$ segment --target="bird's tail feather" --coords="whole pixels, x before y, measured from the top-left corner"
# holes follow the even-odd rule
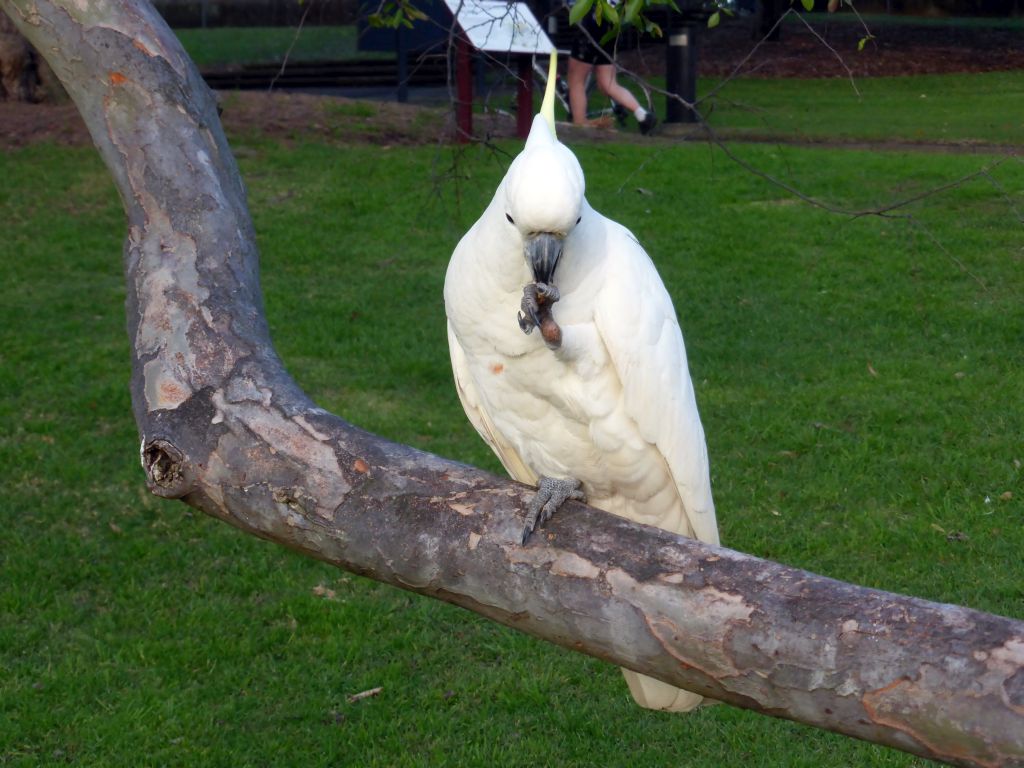
[[[630,670],[624,669],[622,671],[634,700],[643,708],[673,712],[688,712],[700,705],[703,699],[701,695],[680,689],[666,683]]]

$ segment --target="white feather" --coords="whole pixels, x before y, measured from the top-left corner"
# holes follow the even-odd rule
[[[705,439],[688,370],[684,344],[672,302],[647,254],[629,231],[590,208],[585,199],[582,170],[572,153],[557,141],[538,116],[524,151],[516,158],[488,208],[455,248],[446,276],[445,298],[452,363],[459,397],[472,423],[515,479],[534,484],[540,475],[577,478],[592,505],[641,522],[718,544]],[[538,331],[526,336],[516,322],[523,287],[533,279],[524,257],[524,237],[537,232],[565,233],[564,250],[554,278],[561,295],[552,312],[562,331],[562,347],[553,351],[546,347]],[[632,693],[641,705],[658,709],[685,710],[697,705],[700,697],[624,669]]]

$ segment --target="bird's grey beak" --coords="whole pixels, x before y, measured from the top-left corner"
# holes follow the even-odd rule
[[[552,283],[554,273],[563,250],[563,238],[549,233],[540,233],[527,238],[524,249],[526,258],[533,273],[535,282],[548,284]]]

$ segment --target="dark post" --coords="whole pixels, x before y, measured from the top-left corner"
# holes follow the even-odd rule
[[[754,40],[764,40],[768,42],[779,42],[781,35],[781,27],[779,23],[784,9],[782,0],[760,0],[759,21],[755,28]],[[887,0],[887,10],[889,5],[889,0]]]
[[[486,54],[483,53],[471,47],[472,54],[472,67],[474,87],[474,93],[479,93],[484,94],[488,92],[487,81],[487,71]]]
[[[670,31],[667,36],[666,61],[666,88],[669,94],[666,115],[666,123],[691,123],[697,121],[697,112],[672,96],[681,98],[688,104],[694,104],[696,97],[698,24],[677,18],[672,19]]]
[[[471,49],[468,40],[460,34],[457,38],[455,54],[456,60],[456,140],[461,143],[468,143],[472,136],[472,101],[473,97]]]
[[[526,54],[521,54],[517,57],[518,61],[517,116],[517,136],[524,139],[528,137],[532,122],[533,112],[533,72],[531,56]]]

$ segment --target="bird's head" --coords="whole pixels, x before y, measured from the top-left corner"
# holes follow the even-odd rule
[[[506,176],[505,191],[505,216],[507,223],[522,238],[524,254],[536,282],[551,284],[565,239],[580,221],[583,209],[585,185],[582,169],[574,154],[558,141],[546,120],[539,114],[535,119],[524,149],[514,160]]]

